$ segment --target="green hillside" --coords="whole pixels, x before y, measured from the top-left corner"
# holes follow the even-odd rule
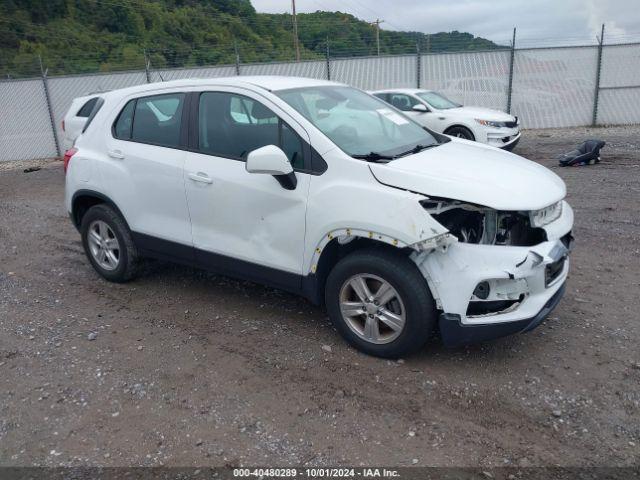
[[[258,14],[248,0],[0,0],[0,75],[15,77],[39,74],[39,55],[50,74],[93,72],[143,68],[146,54],[153,68],[235,63],[236,48],[242,63],[295,59],[291,14]],[[341,56],[373,55],[376,51],[375,27],[348,14],[337,12],[318,12],[298,15],[302,59],[320,58],[325,55],[327,37],[332,55]],[[380,30],[381,54],[414,53],[418,41],[423,49],[433,51],[464,50],[482,50],[498,48],[494,43],[467,33],[454,32],[426,35],[422,33]]]

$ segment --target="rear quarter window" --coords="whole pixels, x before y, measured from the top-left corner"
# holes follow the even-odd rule
[[[97,102],[98,98],[99,97],[95,97],[85,102],[83,106],[80,108],[76,114],[77,117],[81,117],[88,118],[93,110]]]
[[[118,116],[114,124],[113,129],[113,136],[118,139],[127,140],[131,140],[131,130],[133,119],[133,114],[136,100],[132,100],[127,103]]]

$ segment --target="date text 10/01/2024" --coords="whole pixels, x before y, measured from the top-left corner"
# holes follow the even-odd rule
[[[233,477],[287,478],[296,478],[300,477],[315,478],[373,478],[382,477],[391,478],[400,476],[397,470],[382,468],[362,468],[358,469],[348,468],[307,468],[303,469],[287,468],[241,468],[233,470]]]

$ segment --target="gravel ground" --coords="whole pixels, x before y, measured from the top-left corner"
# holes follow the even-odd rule
[[[136,281],[123,285],[108,284],[96,275],[84,257],[79,238],[62,205],[64,178],[60,162],[0,164],[0,465],[95,465],[114,466],[303,465],[476,466],[639,466],[640,451],[640,298],[640,214],[640,127],[527,131],[516,152],[550,167],[565,179],[576,216],[574,261],[565,299],[547,322],[533,332],[467,348],[447,349],[435,337],[421,354],[395,363],[365,356],[343,344],[322,311],[303,300],[279,291],[160,262],[149,263]],[[601,165],[580,168],[559,169],[553,157],[591,136],[607,140]],[[42,170],[23,174],[24,168],[39,165]]]

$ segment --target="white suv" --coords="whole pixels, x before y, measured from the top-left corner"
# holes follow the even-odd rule
[[[376,91],[371,93],[385,101],[430,130],[463,139],[472,140],[510,151],[517,145],[521,138],[520,123],[518,118],[502,111],[480,107],[464,106],[450,100],[442,94],[431,90],[413,89],[406,88]]]
[[[61,125],[63,133],[62,138],[62,146],[65,151],[73,147],[75,141],[82,131],[87,121],[100,98],[97,94],[75,98],[62,121]]]
[[[500,150],[430,132],[374,96],[342,84],[312,79],[261,76],[179,81],[145,85],[103,94],[76,145],[65,155],[66,205],[92,266],[107,280],[121,282],[133,278],[140,257],[157,257],[203,268],[292,291],[326,307],[337,329],[352,344],[368,354],[395,358],[420,349],[437,324],[446,345],[459,345],[531,329],[539,324],[558,302],[564,290],[573,217],[563,181],[542,166]]]

